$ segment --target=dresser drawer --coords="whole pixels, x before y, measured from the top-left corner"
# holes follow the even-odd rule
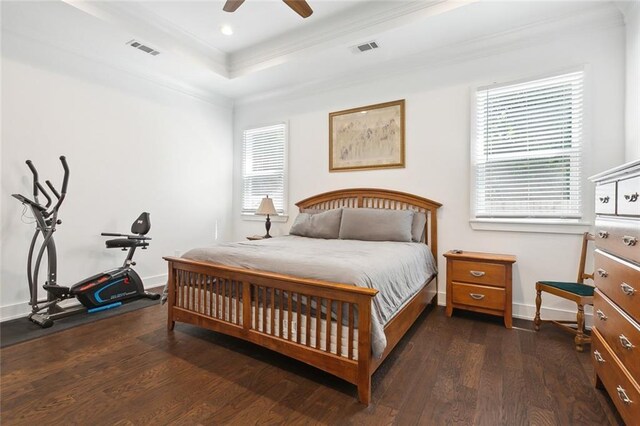
[[[452,282],[452,300],[454,304],[464,305],[477,307],[494,310],[505,310],[505,289],[479,285]]]
[[[640,322],[640,267],[616,258],[597,249],[594,255],[595,268],[594,279],[596,287],[604,294],[635,320]]]
[[[602,185],[598,185],[595,190],[595,212],[598,214],[609,214],[614,215],[616,212],[616,182],[612,182]]]
[[[637,421],[640,416],[640,390],[612,352],[596,328],[593,332],[592,337],[592,355],[594,360],[593,364],[597,374],[598,375],[625,422],[630,425],[637,424]]]
[[[640,224],[637,220],[620,218],[608,218],[598,217],[596,220],[595,233],[595,246],[608,252],[636,262],[640,262]]]
[[[625,366],[631,375],[640,380],[640,326],[617,307],[597,290],[594,296],[594,325],[598,331],[618,358]]]
[[[476,261],[471,261],[455,260],[453,263],[452,275],[451,280],[459,282],[466,282],[504,287],[506,284],[506,268],[504,264],[500,264]]]
[[[618,215],[633,216],[640,216],[640,176],[629,179],[618,181],[617,212]]]

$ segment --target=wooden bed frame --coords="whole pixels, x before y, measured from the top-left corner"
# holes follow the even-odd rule
[[[166,256],[168,263],[168,329],[172,331],[177,320],[246,340],[304,362],[357,385],[359,400],[368,406],[371,396],[371,376],[377,369],[429,303],[437,301],[437,277],[430,279],[423,287],[385,326],[387,345],[381,359],[373,358],[371,350],[371,303],[378,290],[344,284],[239,268]],[[325,210],[342,207],[356,208],[409,209],[427,213],[427,220],[423,242],[428,245],[437,260],[437,210],[442,204],[415,195],[383,189],[346,189],[319,194],[296,203],[300,210],[309,209]],[[326,342],[321,342],[321,333],[316,333],[314,346],[310,340],[312,323],[318,328],[324,323],[330,328],[332,319],[338,324],[348,324],[348,349],[341,351],[343,327],[337,326],[335,340],[330,333],[325,333]],[[319,306],[331,307],[337,318],[306,308],[306,303],[292,303],[304,299]],[[284,315],[291,321],[297,318],[296,326],[283,330]],[[304,320],[307,326],[307,333],[303,337],[300,328]],[[332,341],[336,342],[334,354],[330,350]],[[358,312],[356,325],[354,319],[354,310]],[[354,329],[359,335],[354,343]]]

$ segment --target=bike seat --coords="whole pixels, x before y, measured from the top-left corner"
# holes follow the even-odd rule
[[[143,240],[139,240],[127,238],[119,238],[113,239],[105,241],[106,248],[122,248],[141,247],[145,247],[149,245],[148,243]]]

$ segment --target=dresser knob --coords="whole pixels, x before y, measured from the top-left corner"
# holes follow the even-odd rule
[[[635,291],[635,288],[623,282],[620,286],[622,291],[627,295],[631,296],[634,295]]]
[[[606,321],[608,317],[599,309],[596,312],[596,313],[598,317],[601,321]]]
[[[609,196],[605,196],[603,197],[599,197],[600,202],[604,204],[608,203],[610,199],[610,197]]]
[[[598,234],[599,238],[604,239],[608,238],[609,234],[607,231],[599,231]]]
[[[637,191],[636,193],[630,194],[625,194],[624,197],[628,202],[635,202],[638,200],[639,194]]]
[[[622,237],[623,243],[627,246],[635,246],[637,242],[637,238],[636,238],[632,236],[624,236]]]
[[[625,389],[618,385],[616,390],[617,390],[618,397],[622,400],[622,402],[626,404],[627,405],[631,404],[633,402],[627,395]]]
[[[627,337],[622,334],[618,336],[621,344],[625,349],[630,350],[634,348],[635,346],[631,343]]]
[[[470,293],[469,292],[470,297],[476,300],[480,300],[484,299],[485,295],[484,294]]]
[[[600,352],[598,350],[594,350],[594,352],[593,352],[595,360],[600,363],[604,363],[606,362],[603,357],[602,357]]]
[[[605,270],[601,268],[600,267],[597,271],[598,275],[603,278],[606,278],[608,276],[608,272]]]
[[[481,277],[485,275],[485,272],[481,271],[476,271],[472,270],[470,271],[469,271],[472,276],[477,277]]]

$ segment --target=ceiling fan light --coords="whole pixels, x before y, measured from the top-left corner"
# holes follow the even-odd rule
[[[229,36],[233,34],[233,29],[230,25],[226,24],[220,27],[220,30],[222,34]]]

